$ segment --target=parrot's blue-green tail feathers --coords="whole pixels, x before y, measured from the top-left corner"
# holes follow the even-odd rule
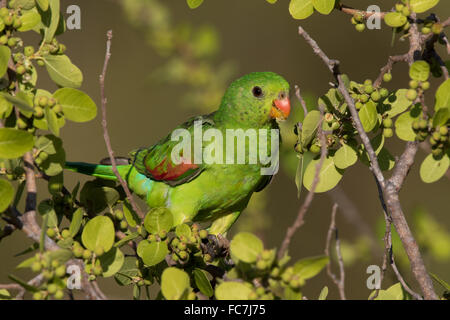
[[[107,165],[103,165],[93,164],[81,162],[66,162],[65,167],[68,170],[79,173],[96,177],[109,180],[117,180],[116,176],[112,169],[112,166]],[[128,171],[130,167],[129,165],[121,165],[117,166],[120,176],[124,177]]]

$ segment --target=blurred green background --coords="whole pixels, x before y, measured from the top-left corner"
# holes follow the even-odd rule
[[[196,10],[190,10],[185,1],[127,0],[62,1],[62,9],[74,3],[81,7],[81,30],[70,30],[59,39],[68,47],[67,53],[84,74],[83,89],[100,105],[98,80],[104,60],[106,31],[112,29],[114,33],[111,59],[106,82],[108,101],[108,122],[111,139],[116,155],[125,155],[133,148],[152,145],[188,117],[214,110],[224,89],[232,79],[251,71],[272,71],[282,75],[293,85],[298,84],[312,108],[318,97],[327,91],[332,80],[328,70],[297,33],[299,23],[314,37],[329,56],[341,61],[342,70],[355,80],[374,79],[391,54],[405,52],[409,43],[397,41],[394,47],[390,46],[392,31],[383,24],[381,30],[367,30],[361,34],[355,31],[348,15],[336,11],[327,17],[316,13],[306,21],[296,21],[288,14],[288,1],[279,0],[274,6],[263,0],[208,0]],[[382,213],[372,175],[366,166],[359,164],[348,169],[335,192],[317,195],[306,217],[306,222],[293,239],[290,250],[293,259],[323,254],[334,196],[350,198],[350,205],[339,211],[337,220],[346,266],[346,292],[348,298],[366,299],[371,292],[366,286],[366,268],[371,264],[381,265],[381,253],[383,226]],[[426,154],[421,151],[401,193],[403,209],[421,244],[429,270],[450,283],[450,211],[447,198],[450,193],[450,181],[445,177],[436,183],[428,185],[421,182],[418,173],[419,164]],[[286,150],[282,155],[282,169],[265,192],[256,196],[230,234],[243,230],[255,232],[264,239],[266,248],[279,247],[288,227],[293,223],[302,200],[298,200],[294,181],[295,157],[293,150],[293,123],[302,119],[300,108],[292,91],[292,99],[297,110],[283,132]],[[99,115],[95,121],[81,125],[69,122],[62,134],[68,160],[75,161],[97,162],[106,156]],[[13,269],[23,258],[11,258],[32,242],[17,232],[0,243],[0,283],[8,283],[7,274],[13,273],[27,279],[28,273]],[[310,299],[317,298],[324,284],[330,288],[329,298],[338,298],[337,289],[323,271],[320,276],[308,281],[303,293]],[[131,289],[117,286],[113,280],[101,280],[100,285],[109,298],[131,299]],[[394,252],[403,276],[417,289],[398,242],[394,242]],[[394,70],[394,79],[389,88],[407,87],[407,67],[398,65]],[[363,9],[377,2],[387,11],[395,1],[346,0],[342,3]],[[450,15],[450,1],[441,1],[435,11],[442,19]],[[72,189],[77,181],[87,179],[68,172],[65,176],[67,188]],[[394,138],[390,144],[392,154],[401,154],[403,144]],[[41,72],[40,86],[50,90],[57,89]],[[397,281],[389,271],[383,283],[383,289]],[[42,200],[48,193],[43,183],[39,191]],[[39,37],[31,35],[29,40],[37,42]],[[434,89],[442,80],[434,80]],[[443,290],[436,284],[439,294]]]

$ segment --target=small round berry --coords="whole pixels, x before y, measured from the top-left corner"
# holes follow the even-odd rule
[[[363,103],[367,103],[369,100],[369,96],[364,94],[360,96],[360,101]]]
[[[92,253],[89,249],[85,249],[83,252],[83,258],[86,260],[90,259],[92,257]]]
[[[259,260],[258,262],[257,260],[256,267],[259,270],[265,270],[267,267],[267,263],[265,261],[261,260]]]
[[[419,129],[424,130],[428,128],[428,122],[424,119],[420,119],[419,122]]]
[[[84,251],[82,247],[77,246],[72,249],[73,252],[75,257],[77,258],[81,258],[83,255]]]
[[[58,114],[61,114],[63,111],[62,106],[60,104],[56,104],[53,108],[53,111]]]
[[[68,229],[64,229],[63,231],[62,229],[61,236],[65,239],[70,238],[71,236],[71,234],[69,230]]]
[[[412,101],[416,100],[417,96],[418,95],[416,90],[412,89],[410,89],[407,91],[406,98],[411,101]]]
[[[48,98],[45,96],[41,96],[38,100],[39,107],[40,105],[43,109],[44,108],[48,105]]]
[[[362,103],[358,101],[358,102],[355,103],[355,106],[357,110],[360,110],[363,106],[363,104]]]
[[[366,27],[365,24],[361,23],[359,23],[355,25],[355,29],[359,32],[363,32],[364,31]]]
[[[45,66],[45,64],[44,60],[38,59],[40,60],[37,60],[37,61],[38,66],[42,66],[41,67]]]
[[[22,20],[18,17],[16,17],[15,19],[14,17],[13,28],[18,29],[22,26]]]
[[[427,34],[431,33],[431,28],[427,27],[422,27],[421,31],[423,34]]]
[[[47,289],[48,293],[53,295],[54,294],[55,294],[58,289],[58,286],[56,284],[52,283],[48,285]]]
[[[381,99],[381,95],[378,91],[374,91],[371,95],[371,99],[375,102],[379,101]]]
[[[18,42],[17,38],[9,38],[7,42],[7,45],[12,48],[16,46],[18,43]]]
[[[126,230],[128,227],[128,225],[126,221],[125,220],[121,220],[123,221],[120,221],[120,229],[122,230]]]
[[[4,17],[3,18],[9,15],[9,11],[6,7],[2,7],[0,10],[0,17]]]
[[[383,129],[383,136],[386,138],[391,138],[393,135],[393,130],[390,128],[387,128]]]
[[[2,45],[6,45],[8,42],[8,36],[4,35],[0,37],[0,44]]]
[[[56,231],[52,228],[48,228],[50,229],[47,229],[46,233],[48,237],[53,239],[56,235]]]
[[[383,127],[388,128],[392,128],[393,124],[393,123],[392,119],[388,118],[387,118],[383,120]]]
[[[45,279],[49,280],[53,278],[54,274],[53,272],[49,270],[45,270],[42,274],[43,275]]]
[[[449,131],[447,126],[443,126],[439,128],[439,132],[441,136],[447,136]]]
[[[12,16],[8,15],[4,17],[3,16],[3,21],[6,26],[10,26],[13,25],[14,21],[14,18]]]
[[[382,98],[386,98],[389,94],[389,90],[385,89],[387,88],[381,88],[383,89],[379,89],[381,90],[379,91]]]
[[[178,256],[181,258],[179,259],[186,260],[188,258],[188,254],[187,252],[183,250],[182,252],[181,250],[178,254]]]
[[[316,154],[320,153],[321,149],[320,146],[316,145],[317,144],[312,144],[310,148],[309,147],[309,151],[315,154]]]
[[[392,74],[390,73],[385,73],[383,76],[383,81],[386,82],[390,82],[392,79]]]
[[[102,275],[103,271],[102,267],[100,265],[96,265],[93,269],[93,271],[94,275],[98,276]]]
[[[203,229],[204,230],[200,230],[199,233],[199,235],[201,239],[206,239],[208,236],[208,231]]]
[[[57,267],[55,271],[55,275],[59,278],[60,278],[66,275],[66,269],[65,265],[60,265],[62,266]]]
[[[409,83],[409,87],[412,89],[417,89],[419,85],[418,81],[416,80],[411,80]]]
[[[158,234],[161,239],[165,239],[167,236],[167,231],[165,230],[160,230]]]
[[[36,261],[34,262],[33,262],[31,266],[31,270],[36,273],[41,271],[42,269],[42,264],[40,262]]]
[[[42,300],[44,297],[42,293],[40,292],[35,292],[33,295],[33,300]]]
[[[434,34],[439,35],[443,30],[443,25],[440,23],[434,23],[431,28],[431,30]]]
[[[430,87],[430,82],[426,81],[421,83],[421,88],[425,91],[429,89]]]
[[[64,294],[63,290],[59,289],[59,291],[58,289],[54,295],[54,298],[58,300],[60,300],[64,298]]]
[[[35,50],[33,46],[27,46],[24,48],[24,52],[25,56],[29,57],[33,55],[35,52]]]
[[[104,247],[98,246],[100,247],[95,248],[95,255],[99,257],[100,256],[102,256],[105,252],[103,248]]]
[[[408,7],[405,6],[402,10],[402,14],[405,16],[409,16],[411,13]]]
[[[399,3],[398,2],[395,6],[396,11],[398,12],[402,12],[405,6],[403,4]]]

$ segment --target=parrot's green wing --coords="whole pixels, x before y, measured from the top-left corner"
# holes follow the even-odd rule
[[[188,159],[181,154],[178,154],[182,160],[181,163],[173,163],[172,150],[181,142],[178,140],[172,141],[172,133],[148,149],[139,149],[130,153],[132,163],[138,172],[155,181],[160,181],[172,186],[176,186],[190,181],[196,178],[206,167],[202,164],[195,164],[193,160],[193,152],[190,152],[192,156]],[[184,123],[175,129],[184,129],[188,131],[191,141],[191,150],[193,150],[194,142],[194,123],[201,124],[203,130],[214,127],[214,122],[212,118],[212,114],[204,116],[196,117]]]

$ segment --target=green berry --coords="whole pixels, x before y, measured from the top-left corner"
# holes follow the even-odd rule
[[[340,123],[338,121],[334,121],[336,122],[333,122],[331,128],[333,131],[339,129],[340,127]]]
[[[440,141],[441,137],[440,133],[439,132],[435,132],[432,134],[432,138],[437,141]]]
[[[386,98],[389,94],[389,90],[385,89],[387,88],[381,88],[383,89],[379,89],[381,90],[379,91],[382,98]]]
[[[383,127],[388,128],[392,128],[393,124],[393,123],[392,119],[388,118],[387,118],[383,120]]]
[[[10,26],[13,25],[14,21],[14,18],[12,16],[8,15],[4,17],[3,16],[3,21],[6,26]]]
[[[431,28],[431,30],[434,34],[439,35],[443,30],[443,25],[440,23],[434,23]]]
[[[430,87],[430,82],[426,81],[421,83],[421,88],[425,91],[429,89]]]
[[[89,249],[85,249],[83,252],[83,259],[87,260],[91,258],[92,257],[92,253]]]
[[[274,267],[276,268],[273,268],[270,274],[272,278],[273,277],[275,278],[279,277],[280,273],[280,269],[278,267]]]
[[[123,212],[120,210],[115,210],[114,213],[115,218],[120,221],[121,220],[123,220],[124,216]]]
[[[45,96],[41,96],[38,100],[39,107],[40,105],[43,109],[44,108],[48,105],[48,98]]]
[[[178,256],[181,258],[179,259],[186,260],[188,258],[188,254],[187,252],[183,250],[182,252],[181,250],[178,254]]]
[[[40,262],[36,261],[34,262],[33,262],[31,266],[31,270],[36,273],[41,271],[42,269],[42,264]]]
[[[396,11],[398,12],[402,12],[405,6],[403,4],[397,3],[395,6]]]
[[[211,262],[213,261],[211,260],[213,260],[211,256],[212,255],[206,254],[204,256],[204,261],[208,263]]]
[[[379,101],[381,99],[381,95],[378,91],[374,91],[371,95],[371,99],[375,102]]]
[[[357,110],[360,110],[363,106],[363,104],[362,103],[358,101],[358,102],[355,103],[355,106]]]
[[[156,241],[156,236],[153,234],[149,234],[147,238],[148,241],[152,242]]]
[[[16,46],[18,42],[17,39],[18,38],[9,38],[7,42],[7,45],[12,48]]]
[[[42,107],[38,106],[36,106],[34,110],[34,114],[37,119],[38,117],[38,119],[43,117],[44,115],[44,111]]]
[[[18,65],[16,68],[16,73],[20,75],[22,75],[26,73],[26,68],[22,65]]]
[[[42,273],[45,279],[49,280],[53,278],[54,274],[52,271],[46,270]]]
[[[438,142],[432,137],[431,137],[429,141],[432,146],[438,145],[437,144]]]
[[[75,257],[77,258],[81,258],[83,255],[84,251],[82,247],[77,246],[72,249],[73,252]]]
[[[261,260],[259,260],[258,262],[257,260],[256,267],[258,270],[262,270],[266,269],[267,265],[267,263],[265,261]]]
[[[45,66],[45,62],[42,60],[41,59],[37,60],[37,62],[38,66],[42,66],[41,67]]]
[[[4,35],[0,37],[0,44],[2,45],[6,45],[8,42],[8,36]]]
[[[390,128],[385,128],[383,131],[383,135],[385,138],[389,138],[393,136],[393,130]]]
[[[366,26],[364,25],[366,24],[360,23],[359,23],[355,25],[355,29],[359,32],[363,32],[364,31]]]
[[[24,52],[25,56],[29,57],[33,55],[35,52],[35,50],[33,46],[27,46],[24,48]]]
[[[62,106],[60,104],[56,104],[53,108],[53,111],[58,114],[61,114],[63,111]]]
[[[65,239],[70,238],[71,236],[70,231],[68,229],[64,229],[63,231],[62,229],[61,236]]]
[[[55,269],[59,267],[60,266],[60,262],[57,260],[53,260],[51,263],[52,268],[56,268]]]
[[[186,250],[187,248],[187,246],[185,242],[180,242],[177,247],[178,247],[179,250]]]
[[[52,97],[50,98],[49,98],[48,102],[48,106],[51,108],[55,106],[56,104],[56,100]]]
[[[94,275],[98,276],[102,275],[103,271],[101,266],[100,265],[96,265],[95,267],[94,265],[93,271]]]
[[[59,289],[54,295],[54,298],[58,300],[60,300],[64,298],[64,294],[63,290]]]
[[[289,286],[294,289],[296,289],[300,288],[301,284],[302,283],[298,280],[300,279],[293,279],[289,282]]]
[[[43,295],[41,292],[35,292],[33,295],[33,300],[42,300],[44,296]]]
[[[200,230],[199,233],[199,235],[201,239],[206,239],[208,236],[208,231],[203,229],[204,230]]]
[[[56,284],[52,283],[53,284],[49,284],[47,288],[48,293],[53,295],[54,294],[55,294],[58,289],[58,286]]]
[[[66,274],[66,269],[65,265],[62,265],[57,268],[56,267],[55,274],[58,278],[64,277]]]
[[[408,7],[404,7],[402,10],[402,14],[405,16],[409,16],[411,13]]]
[[[58,54],[63,54],[66,50],[66,46],[63,44],[59,44]]]
[[[22,20],[20,18],[16,17],[15,19],[14,17],[13,28],[18,29],[22,26]]]
[[[418,95],[416,90],[412,89],[410,89],[407,91],[406,98],[411,101],[412,101],[416,100],[417,96]]]
[[[432,155],[436,158],[440,158],[443,154],[443,150],[439,148],[434,149],[432,151]]]
[[[122,230],[126,230],[128,227],[128,225],[126,221],[124,220],[123,219],[120,223],[120,229]]]
[[[428,128],[428,122],[424,119],[420,119],[418,125],[419,123],[419,129],[424,130]]]
[[[46,233],[48,237],[53,239],[56,235],[56,233],[54,229],[52,228],[48,228],[50,229],[47,229]]]
[[[165,239],[167,236],[167,231],[165,230],[160,230],[158,235],[160,235],[158,236],[162,239]]]
[[[374,91],[374,87],[371,85],[365,85],[364,88],[365,93],[370,94],[372,94]]]
[[[383,81],[386,82],[390,82],[392,79],[392,74],[390,73],[385,73],[383,76]]]
[[[321,149],[320,146],[316,145],[317,144],[312,144],[310,148],[309,147],[309,151],[315,154],[316,154],[320,153]]]
[[[445,126],[443,126],[439,128],[439,132],[441,136],[447,136],[448,134],[448,128]]]
[[[366,79],[363,84],[365,85],[363,86],[372,86],[373,83],[371,79]]]
[[[355,20],[355,21],[359,22],[363,22],[364,20],[364,16],[360,13],[358,12],[354,14],[353,17]]]
[[[418,81],[416,80],[411,80],[409,83],[409,87],[412,89],[417,89],[419,85]]]
[[[412,127],[414,131],[419,131],[420,129],[419,122],[420,121],[417,120],[413,121]]]
[[[364,94],[360,96],[360,101],[363,103],[367,103],[369,99],[369,96],[368,96]]]

